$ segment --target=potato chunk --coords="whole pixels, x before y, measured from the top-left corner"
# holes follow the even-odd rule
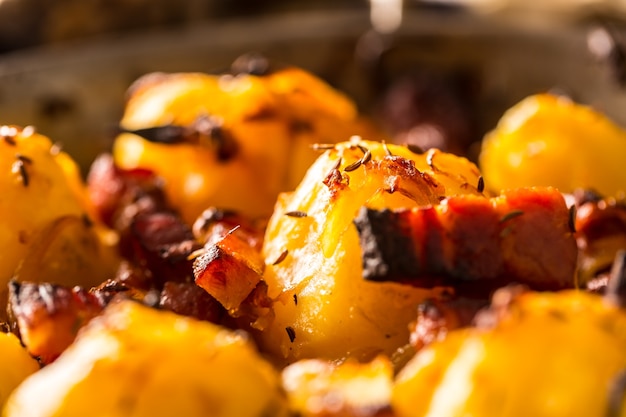
[[[404,147],[358,140],[342,143],[329,150],[317,160],[294,193],[282,195],[268,226],[263,250],[267,265],[264,276],[269,288],[269,296],[278,300],[274,305],[275,317],[270,326],[258,335],[261,346],[288,363],[303,358],[343,359],[347,357],[368,360],[381,353],[390,355],[409,341],[408,323],[415,318],[418,304],[427,297],[437,297],[439,288],[421,289],[394,283],[367,282],[362,275],[362,263],[358,232],[353,222],[360,208],[364,205],[371,208],[403,208],[436,204],[445,196],[463,193],[482,194],[478,191],[479,175],[477,168],[465,159],[433,150],[419,155]]]
[[[420,351],[398,375],[393,389],[392,406],[398,417],[520,416],[553,417],[624,416],[623,395],[626,364],[626,315],[623,310],[606,302],[599,296],[572,290],[555,293],[526,293],[510,296],[510,289],[503,289],[494,296],[493,318],[486,320],[478,318],[478,322],[496,322],[493,327],[452,331],[444,341],[432,344]]]
[[[494,130],[484,137],[480,158],[480,167],[488,187],[495,191],[528,186],[553,186],[564,192],[571,192],[578,188],[589,188],[608,196],[615,196],[620,192],[626,191],[626,176],[623,169],[623,156],[626,152],[626,131],[602,114],[591,108],[572,102],[569,98],[540,94],[526,98],[505,113]]]
[[[280,379],[278,373],[262,359],[243,334],[233,332],[212,324],[145,307],[133,301],[125,301],[109,306],[103,315],[93,320],[80,334],[76,342],[53,363],[28,379],[17,389],[8,401],[3,417],[70,417],[98,416],[117,417],[192,416],[235,417],[286,416],[286,403],[280,390]]]
[[[13,334],[7,333],[0,333],[0,409],[1,409],[12,391],[27,377],[38,370],[39,366],[36,360],[32,358],[20,344],[19,340]]]
[[[17,273],[18,279],[36,281],[49,280],[70,285],[78,284],[94,285],[101,281],[108,271],[114,271],[115,256],[107,249],[106,232],[94,227],[89,220],[91,213],[77,166],[69,156],[56,148],[47,137],[36,133],[32,128],[21,128],[10,126],[0,126],[0,187],[2,194],[0,201],[0,246],[2,253],[0,260],[0,305],[7,305],[7,282]],[[0,316],[4,315],[4,307]]]
[[[282,373],[283,386],[287,394],[291,408],[298,416],[309,417],[391,417],[390,400],[393,376],[393,367],[387,358],[379,357],[370,362],[363,364],[353,361],[349,361],[338,365],[315,359],[311,359],[299,361],[285,368]]]
[[[344,141],[355,133],[381,140],[381,134],[360,119],[355,105],[346,97],[313,75],[296,68],[285,68],[262,75],[240,74],[211,75],[198,73],[152,74],[141,78],[131,89],[121,126],[126,132],[118,136],[114,145],[115,162],[124,169],[147,168],[164,178],[166,195],[190,225],[209,206],[232,210],[251,217],[270,217],[278,192],[294,189],[317,156],[309,148],[311,144]]]

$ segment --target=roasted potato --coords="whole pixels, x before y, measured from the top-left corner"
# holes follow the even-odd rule
[[[296,415],[304,417],[375,417],[392,416],[390,403],[393,375],[393,367],[387,357],[379,357],[370,362],[362,364],[355,361],[345,362],[339,365],[317,359],[310,359],[299,361],[285,368],[282,372],[283,386],[287,394],[291,409]]]
[[[19,340],[15,335],[8,333],[0,333],[0,409],[1,409],[12,391],[25,379],[33,373],[40,369],[36,360],[31,357],[21,345]]]
[[[219,76],[198,73],[152,74],[141,78],[130,90],[121,126],[126,132],[117,137],[114,146],[115,161],[122,168],[148,168],[164,178],[167,196],[190,225],[209,205],[236,211],[251,217],[270,217],[278,192],[294,189],[317,155],[309,149],[313,143],[333,143],[345,140],[357,133],[376,140],[383,139],[382,135],[359,118],[356,107],[349,99],[309,73],[296,68],[285,68],[263,75],[240,74]]]
[[[24,381],[8,400],[2,415],[6,417],[98,416],[115,417],[193,416],[236,417],[286,416],[286,402],[280,387],[279,374],[260,356],[244,334],[231,331],[212,324],[145,307],[133,301],[123,301],[109,306],[103,315],[95,319],[80,333],[76,342],[53,363]]]
[[[350,142],[344,142],[326,151],[311,168],[295,192],[280,197],[268,226],[263,251],[267,265],[264,275],[270,297],[276,300],[274,307],[275,317],[269,326],[257,334],[261,346],[282,361],[291,362],[304,358],[320,358],[338,360],[350,357],[366,361],[382,353],[389,355],[409,341],[408,323],[414,319],[420,301],[437,295],[438,289],[421,289],[395,283],[370,282],[364,279],[358,232],[353,222],[361,206],[373,208],[401,208],[437,204],[445,196],[463,193],[481,194],[478,189],[479,173],[475,165],[463,158],[433,150],[425,154],[417,154],[405,147],[365,141],[356,138]]]
[[[623,169],[623,156],[626,152],[626,132],[602,114],[589,107],[577,104],[568,98],[546,94],[527,97],[505,113],[494,130],[484,138],[478,163],[485,179],[486,187],[496,191],[527,186],[553,186],[568,194],[578,188],[592,189],[606,196],[615,196],[626,191],[626,176]]]
[[[392,393],[392,407],[399,417],[435,416],[439,417],[482,416],[515,417],[519,416],[552,417],[626,416],[626,409],[623,405],[626,359],[626,313],[597,295],[571,290],[554,293],[538,293],[528,292],[512,296],[508,293],[512,289],[505,289],[495,294],[493,304],[500,305],[491,312],[496,317],[483,317],[481,321],[495,324],[484,327],[452,331],[443,342],[436,342],[421,350],[397,376]]]
[[[91,222],[92,214],[77,165],[68,155],[62,152],[46,137],[37,133],[31,127],[0,126],[0,184],[3,197],[0,201],[0,247],[3,253],[0,263],[0,303],[6,306],[8,282],[15,274],[19,280],[42,281],[60,281],[64,284],[94,285],[102,281],[108,272],[114,271],[116,260],[114,245],[116,237]],[[4,308],[0,314],[0,320],[4,315]]]

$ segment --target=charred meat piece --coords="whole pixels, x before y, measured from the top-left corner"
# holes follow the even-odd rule
[[[483,298],[471,298],[450,295],[439,299],[429,299],[425,301],[418,306],[418,312],[416,320],[409,325],[411,331],[410,338],[410,343],[413,348],[418,351],[433,342],[443,340],[450,331],[471,325],[477,313],[489,305],[489,300],[487,297]]]
[[[196,284],[201,287],[214,297],[229,311],[237,309],[241,304],[251,293],[261,280],[265,264],[260,252],[233,233],[229,233],[216,243],[206,245],[201,255],[194,260],[193,269]]]
[[[88,192],[90,200],[94,205],[102,221],[110,227],[120,230],[129,224],[129,218],[141,212],[150,212],[167,209],[167,205],[161,182],[152,171],[144,169],[123,170],[116,166],[111,154],[102,154],[95,159],[91,166],[87,179]]]
[[[438,286],[486,285],[492,289],[515,281],[539,290],[555,290],[574,287],[577,252],[576,242],[570,224],[569,213],[562,195],[555,189],[532,188],[509,191],[498,197],[488,199],[469,195],[451,197],[437,206],[430,206],[396,211],[362,208],[355,221],[360,237],[364,279],[376,281],[395,281],[426,288]]]
[[[47,364],[53,361],[73,342],[79,329],[103,310],[104,304],[101,298],[80,287],[71,288],[58,285],[31,283],[19,283],[14,281],[10,283],[9,310],[14,321],[22,341],[30,354],[38,358],[42,364]]]
[[[618,250],[626,250],[626,205],[623,201],[612,198],[605,198],[587,190],[579,190],[574,193],[576,205],[576,214],[575,218],[576,238],[579,250],[579,278],[582,284],[586,285],[588,289],[595,291],[602,291],[608,282],[608,274]]]
[[[191,229],[175,213],[165,212],[157,212],[153,213],[143,213],[133,218],[128,231],[122,234],[120,245],[123,255],[133,263],[144,266],[150,271],[156,288],[161,289],[164,283],[168,281],[176,281],[181,282],[190,281],[192,276],[192,261],[188,260],[189,255],[201,246],[194,239]]]
[[[194,236],[197,240],[206,244],[212,244],[217,242],[230,233],[233,233],[248,243],[250,246],[259,251],[261,250],[265,228],[265,221],[255,222],[234,211],[224,210],[214,207],[210,207],[203,212],[193,224],[192,231]]]
[[[159,306],[162,309],[168,310],[178,314],[198,319],[215,323],[219,323],[224,315],[225,311],[221,304],[204,290],[192,282],[166,282],[160,295]]]

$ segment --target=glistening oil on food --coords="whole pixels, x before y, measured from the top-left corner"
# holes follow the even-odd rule
[[[626,149],[626,133],[601,113],[568,97],[545,94],[529,96],[508,110],[483,140],[476,163],[457,148],[406,143],[360,113],[350,98],[303,69],[289,66],[218,74],[197,73],[147,74],[130,86],[114,147],[94,160],[85,178],[70,155],[33,127],[8,125],[0,127],[1,276],[4,332],[0,334],[0,399],[4,417],[141,416],[352,416],[356,417],[469,416],[625,416],[626,358],[626,213],[622,159]]]

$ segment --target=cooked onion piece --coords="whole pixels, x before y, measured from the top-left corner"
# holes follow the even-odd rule
[[[148,308],[132,301],[125,301],[109,306],[103,315],[95,319],[82,331],[74,344],[56,361],[28,379],[14,392],[8,401],[3,417],[99,416],[116,417],[129,416],[138,417],[169,416],[173,415],[231,417],[286,416],[286,402],[280,389],[280,379],[277,371],[261,358],[246,337],[215,325]]]

